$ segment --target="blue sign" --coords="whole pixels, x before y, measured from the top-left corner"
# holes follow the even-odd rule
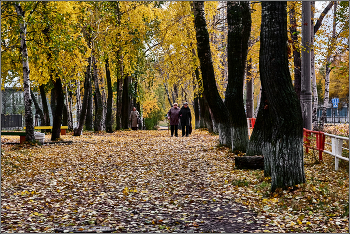
[[[334,98],[332,99],[333,107],[334,108],[338,108],[339,98]]]

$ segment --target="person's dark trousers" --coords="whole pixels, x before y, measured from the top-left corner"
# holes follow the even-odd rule
[[[184,136],[186,132],[186,136],[190,135],[189,134],[189,126],[186,125],[182,125],[182,136]]]
[[[171,136],[173,136],[174,135],[174,131],[175,133],[176,138],[178,135],[178,125],[171,125]]]
[[[137,130],[137,127],[132,127],[132,130]]]

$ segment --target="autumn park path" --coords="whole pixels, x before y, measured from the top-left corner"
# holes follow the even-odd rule
[[[218,146],[218,137],[197,130],[189,137],[170,138],[167,131],[124,131],[111,134],[102,134],[84,135],[80,137],[65,136],[65,140],[72,140],[73,144],[64,144],[24,147],[18,146],[5,146],[2,158],[2,211],[1,216],[2,232],[48,232],[68,230],[79,230],[96,225],[109,227],[118,232],[261,232],[265,231],[281,232],[278,226],[268,225],[265,217],[248,210],[249,200],[239,200],[244,189],[232,183],[236,176],[232,167],[233,159],[227,149]]]

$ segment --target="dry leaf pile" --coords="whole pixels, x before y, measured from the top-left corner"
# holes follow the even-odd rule
[[[218,145],[218,137],[196,129],[191,136],[186,138],[170,138],[167,131],[121,131],[111,134],[85,134],[81,137],[63,136],[64,141],[73,141],[73,144],[54,144],[39,146],[3,145],[2,160],[1,196],[2,200],[1,222],[2,232],[53,232],[59,229],[98,226],[112,227],[118,232],[345,232],[349,231],[346,209],[348,202],[349,178],[346,170],[334,171],[332,166],[333,158],[325,156],[324,162],[317,164],[306,164],[305,169],[307,182],[292,191],[283,191],[273,194],[269,194],[270,184],[269,178],[263,178],[263,171],[240,170],[234,169],[234,154],[227,149]],[[6,141],[10,141],[15,138],[8,137]]]

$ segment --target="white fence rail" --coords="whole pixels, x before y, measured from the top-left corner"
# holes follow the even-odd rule
[[[338,170],[339,166],[339,159],[349,161],[349,158],[343,157],[342,155],[343,149],[350,150],[344,147],[343,146],[343,141],[349,141],[349,138],[330,134],[326,133],[323,134],[326,136],[331,137],[332,145],[331,143],[332,148],[332,152],[325,150],[323,152],[327,153],[335,157],[335,170]]]

